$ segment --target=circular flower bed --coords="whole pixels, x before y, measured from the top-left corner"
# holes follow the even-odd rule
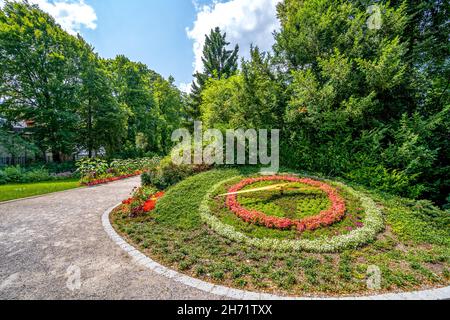
[[[290,239],[258,238],[251,237],[237,230],[233,227],[224,223],[211,212],[209,205],[214,193],[223,185],[235,179],[235,178],[217,183],[206,195],[203,200],[199,209],[200,215],[203,221],[213,230],[220,235],[234,241],[243,243],[266,250],[289,251],[304,251],[322,253],[333,253],[342,251],[348,249],[359,247],[373,241],[384,228],[384,221],[382,213],[377,207],[372,199],[341,183],[335,183],[339,187],[360,200],[362,207],[366,214],[361,227],[347,234],[337,236],[330,238],[318,238],[313,240],[305,239],[288,240]],[[325,223],[320,218],[334,216],[331,210],[334,207],[338,213],[337,217],[345,213],[345,203],[340,202],[336,191],[332,192],[333,188],[325,183],[309,179],[301,179],[289,176],[277,176],[275,177],[264,177],[253,179],[244,180],[232,189],[242,189],[241,184],[247,185],[252,183],[261,179],[271,179],[274,181],[288,181],[292,181],[305,183],[306,180],[309,185],[320,186],[328,191],[327,194],[333,194],[334,201],[331,209],[324,211],[316,217],[308,218],[297,223],[307,223],[312,227],[319,227]],[[249,221],[254,222],[263,217],[253,212]],[[231,202],[227,200],[228,205],[234,204]],[[258,216],[257,220],[253,218]],[[334,222],[338,221],[334,218]]]
[[[246,222],[265,226],[265,227],[285,230],[295,228],[300,232],[309,231],[313,231],[319,228],[331,225],[339,221],[345,216],[346,208],[345,202],[343,198],[339,196],[338,192],[328,184],[310,179],[302,179],[290,176],[272,176],[268,177],[250,178],[243,180],[238,184],[229,189],[226,203],[229,209]],[[245,209],[239,202],[237,193],[245,187],[261,181],[284,181],[301,183],[315,187],[326,193],[332,205],[329,209],[322,211],[319,215],[299,220],[269,216],[261,212]]]
[[[158,189],[148,186],[136,191],[131,199],[115,209],[111,215],[111,221],[115,229],[126,241],[158,263],[189,276],[212,283],[245,290],[291,296],[329,296],[358,295],[421,290],[449,285],[449,231],[435,222],[436,218],[444,223],[446,217],[445,212],[434,210],[432,223],[423,221],[423,203],[389,197],[362,189],[356,190],[335,181],[312,178],[332,186],[345,201],[346,208],[345,217],[335,224],[313,231],[279,230],[245,222],[227,207],[223,196],[232,186],[249,177],[259,177],[257,168],[219,168],[190,177],[167,190],[165,196],[159,199],[155,209],[145,213],[142,206],[148,201],[148,208],[152,208]],[[299,183],[292,183],[282,193],[270,188],[268,192],[247,192],[251,189],[267,188],[278,182],[264,181],[244,188],[245,193],[238,195],[239,203],[244,207],[278,217],[284,217],[294,220],[315,216],[331,207],[327,194],[317,188]],[[367,290],[367,281],[371,278],[373,265],[379,267],[382,273],[381,288],[373,292]],[[287,175],[298,177],[293,172]]]

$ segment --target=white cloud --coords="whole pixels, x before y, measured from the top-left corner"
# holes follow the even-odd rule
[[[60,24],[63,29],[72,34],[77,34],[81,29],[83,27],[90,29],[95,30],[97,26],[96,22],[97,20],[97,16],[93,7],[85,3],[84,0],[29,0],[29,3],[36,4],[44,11],[48,13],[55,18],[56,22]],[[0,0],[0,7],[4,4],[4,0]]]
[[[257,45],[261,49],[266,51],[271,50],[272,45],[274,44],[273,31],[279,30],[280,26],[276,14],[276,5],[281,0],[232,0],[225,2],[221,2],[215,1],[213,4],[200,6],[197,1],[193,0],[197,10],[197,17],[192,29],[186,28],[187,36],[194,41],[193,47],[195,58],[193,65],[195,71],[200,71],[202,68],[202,51],[205,39],[205,35],[210,33],[210,30],[218,26],[227,33],[227,39],[232,45],[239,44],[240,48],[240,57],[249,58],[249,49],[251,44]]]
[[[185,93],[190,93],[191,91],[191,83],[186,83],[180,82],[178,86],[179,90]]]

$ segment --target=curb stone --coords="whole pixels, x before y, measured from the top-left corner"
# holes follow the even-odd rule
[[[135,263],[151,270],[158,274],[190,287],[225,298],[240,300],[248,300],[252,301],[263,300],[294,300],[298,301],[315,300],[450,300],[450,287],[446,287],[438,289],[394,294],[394,293],[371,296],[343,297],[292,297],[253,292],[240,290],[214,284],[190,277],[163,266],[145,255],[122,239],[119,234],[115,231],[110,222],[110,214],[119,204],[105,211],[102,216],[102,224],[105,231],[113,242],[114,242],[132,257]]]

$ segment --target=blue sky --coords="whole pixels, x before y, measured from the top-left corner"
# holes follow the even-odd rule
[[[190,27],[195,20],[196,12],[194,5],[188,0],[86,0],[86,3],[94,7],[97,17],[97,26],[95,30],[84,28],[80,32],[88,42],[93,44],[102,57],[112,58],[118,54],[123,54],[133,60],[142,62],[165,77],[173,75],[177,82],[189,82],[193,71],[192,62],[194,58],[194,53],[192,49],[192,41],[186,35],[186,27]]]
[[[202,69],[201,56],[205,34],[217,26],[227,32],[227,39],[233,44],[239,44],[241,57],[248,58],[250,44],[258,45],[262,50],[270,50],[274,42],[272,33],[280,27],[276,15],[276,4],[281,0],[27,0],[30,2],[39,5],[41,9],[51,14],[64,29],[73,34],[79,33],[91,44],[102,57],[112,58],[119,54],[123,54],[133,60],[142,62],[165,77],[172,75],[181,89],[186,90],[190,85],[194,71]],[[4,0],[0,0],[0,5]]]

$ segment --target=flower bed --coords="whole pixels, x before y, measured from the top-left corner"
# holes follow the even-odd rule
[[[360,199],[362,207],[366,214],[365,218],[360,228],[353,230],[348,234],[336,236],[331,238],[320,238],[312,240],[305,239],[289,240],[285,239],[263,238],[254,238],[236,230],[234,227],[226,224],[212,214],[209,205],[213,194],[224,184],[236,178],[232,178],[217,184],[207,193],[200,206],[199,211],[201,218],[209,227],[220,235],[234,241],[247,244],[264,250],[289,251],[305,251],[319,253],[331,253],[340,252],[347,249],[357,248],[370,242],[376,239],[377,235],[384,229],[384,219],[382,213],[377,207],[372,199],[341,183],[336,183],[341,188],[350,194]],[[298,182],[297,178],[285,176],[284,178],[296,180]],[[314,181],[309,179],[299,179],[303,183],[307,180],[310,182]],[[250,179],[246,180],[246,185],[250,184]],[[281,180],[278,176],[275,180]],[[261,181],[258,177],[257,181]],[[318,181],[315,182],[316,187]]]
[[[165,193],[161,191],[155,193],[155,189],[147,187],[142,187],[134,189],[132,197],[122,202],[123,206],[123,211],[128,213],[129,216],[134,218],[140,216],[144,215],[154,210],[158,201],[163,197],[164,197]]]
[[[114,160],[111,162],[98,158],[85,158],[76,162],[77,170],[81,177],[80,184],[88,186],[92,186],[107,183],[140,175],[145,172],[154,169],[161,160],[157,157],[153,158],[132,159],[126,160]]]
[[[226,203],[229,209],[246,222],[265,226],[265,227],[285,230],[295,228],[300,232],[309,231],[313,231],[319,228],[331,225],[339,221],[345,216],[346,208],[345,202],[339,195],[337,191],[328,184],[310,179],[301,179],[296,177],[286,176],[271,176],[269,177],[251,178],[245,179],[238,184],[230,188],[228,192],[230,193],[227,198]],[[321,212],[319,215],[299,220],[269,216],[261,212],[246,209],[239,204],[237,192],[241,191],[245,187],[261,181],[279,181],[296,182],[312,186],[321,190],[327,194],[332,204],[330,208]]]
[[[190,177],[170,188],[164,197],[159,200],[155,209],[149,213],[134,217],[130,213],[130,204],[120,206],[111,213],[111,221],[116,231],[138,250],[163,265],[192,277],[217,284],[250,291],[299,296],[325,296],[362,295],[380,293],[412,291],[449,285],[449,242],[449,230],[422,220],[422,203],[416,202],[411,203],[398,198],[386,198],[381,194],[363,189],[354,189],[333,181],[323,181],[336,189],[345,200],[347,211],[343,220],[329,227],[299,233],[294,230],[281,230],[245,223],[226,207],[223,197],[216,196],[226,193],[229,188],[246,177],[252,177],[260,172],[257,168],[221,168]],[[327,196],[311,187],[301,191],[287,191],[281,196],[270,194],[247,194],[239,196],[239,202],[247,207],[273,215],[299,219],[317,214],[330,206]],[[380,290],[368,292],[366,280],[370,277],[369,266],[378,266],[383,274]],[[305,208],[308,199],[321,200],[321,204],[294,213],[295,208]],[[142,199],[147,194],[155,194],[157,190],[153,188],[142,193]],[[264,187],[272,183],[259,181],[258,186]],[[444,212],[436,213],[436,217],[446,217]],[[298,206],[290,205],[296,198]],[[361,222],[361,226],[356,227],[356,222]],[[351,225],[353,230],[346,230]],[[351,222],[353,216],[358,218]]]
[[[138,171],[134,172],[136,173],[130,174],[114,177],[104,178],[91,181],[87,182],[83,182],[81,183],[82,185],[92,187],[90,186],[95,186],[108,183],[125,179],[141,175],[144,172]]]

